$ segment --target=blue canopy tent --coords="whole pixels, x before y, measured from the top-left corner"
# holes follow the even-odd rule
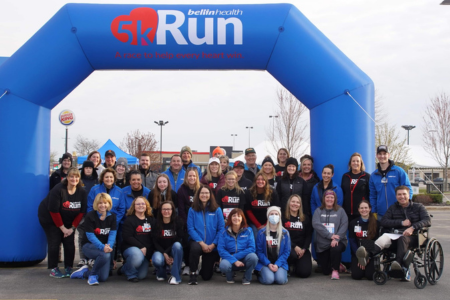
[[[104,155],[107,150],[112,150],[115,152],[116,156],[117,159],[122,157],[126,158],[129,165],[133,165],[138,164],[138,159],[135,157],[130,155],[123,151],[118,147],[109,139],[108,140],[98,151],[100,153],[102,161],[104,161]],[[87,161],[87,156],[82,156],[78,157],[77,162],[78,164],[82,164],[86,159]]]

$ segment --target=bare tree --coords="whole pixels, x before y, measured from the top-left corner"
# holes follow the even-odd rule
[[[444,169],[444,186],[443,190],[447,191],[448,174],[448,170],[450,154],[450,97],[444,93],[442,93],[430,99],[430,103],[427,105],[423,119],[424,123],[423,140],[425,144],[425,148]]]
[[[407,141],[406,137],[402,139],[399,132],[395,126],[390,124],[386,121],[387,115],[386,111],[384,107],[383,96],[376,91],[375,94],[375,122],[376,120],[375,129],[375,146],[381,145],[385,145],[388,147],[390,154],[390,159],[394,161],[397,165],[401,167],[407,172],[410,167],[414,163],[409,154],[409,148],[407,145]]]
[[[75,143],[74,147],[77,152],[77,155],[80,156],[88,155],[91,152],[96,150],[100,147],[98,141],[94,139],[90,140],[87,138],[78,135]]]
[[[54,162],[58,161],[58,152],[56,151],[51,151],[50,154],[50,161],[51,163]]]
[[[272,145],[273,149],[277,150],[281,147],[286,148],[290,153],[290,157],[300,157],[305,149],[301,149],[303,143],[307,140],[306,133],[307,125],[302,123],[300,119],[308,110],[300,101],[287,90],[283,88],[279,88],[277,91],[277,98],[276,103],[277,107],[275,113],[278,117],[273,119],[273,127],[267,130],[266,133]]]
[[[158,143],[157,142],[154,134],[150,132],[146,133],[142,133],[138,130],[127,133],[120,145],[120,148],[131,155],[139,158],[143,152],[151,152],[150,155],[151,162],[158,162],[159,166],[159,153],[153,153],[156,151]],[[152,163],[152,166],[156,165]]]

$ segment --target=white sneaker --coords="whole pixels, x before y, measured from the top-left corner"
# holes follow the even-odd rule
[[[166,279],[161,277],[156,276],[157,281],[163,281]]]
[[[169,284],[172,285],[177,285],[181,283],[179,282],[177,282],[175,277],[173,276],[171,276],[168,281]]]
[[[95,260],[93,259],[89,259],[87,263],[90,267],[93,267],[95,262]]]
[[[190,267],[189,266],[185,266],[185,267],[182,272],[182,275],[190,275]]]

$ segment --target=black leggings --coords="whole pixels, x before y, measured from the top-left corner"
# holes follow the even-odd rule
[[[74,232],[69,236],[65,238],[63,233],[58,227],[54,226],[42,226],[47,238],[48,250],[48,269],[52,269],[58,267],[59,251],[60,245],[62,242],[64,249],[64,267],[73,267],[73,263],[75,255],[75,251]]]
[[[330,246],[330,248],[324,251],[319,253],[318,251],[317,255],[318,261],[322,268],[322,271],[324,275],[329,275],[333,269],[334,270],[339,271],[340,264],[341,262],[342,252],[344,252],[346,248],[346,246],[341,242],[339,242],[337,246],[333,247]]]
[[[204,253],[199,243],[194,241],[190,241],[190,249],[189,262],[190,272],[197,272],[200,256],[202,256],[202,265],[201,269],[199,273],[204,281],[210,280],[212,278],[213,274],[214,263],[220,259],[219,255],[217,251],[213,251],[210,253]]]
[[[289,258],[288,257],[288,262],[290,266],[293,265],[294,267],[294,272],[295,276],[302,278],[306,278],[310,276],[312,271],[312,265],[311,254],[309,250],[310,249],[305,249],[305,252],[303,256],[299,259],[297,258],[297,254],[293,248],[291,248],[291,252]]]
[[[351,274],[352,278],[356,280],[360,280],[364,277],[369,280],[372,280],[374,272],[375,272],[374,262],[373,258],[372,260],[371,258],[363,271],[358,265],[358,259],[353,255],[352,254],[351,269]]]

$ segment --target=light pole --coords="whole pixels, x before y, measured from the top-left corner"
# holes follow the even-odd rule
[[[277,118],[280,116],[276,115],[272,115],[274,116],[270,115],[269,118],[273,118],[273,129],[272,136],[273,140],[275,140],[274,135],[274,126],[275,118]]]
[[[238,135],[236,134],[231,134],[231,135],[233,138],[233,151],[235,147],[235,137]]]
[[[249,130],[249,148],[251,143],[250,142],[250,130],[254,128],[252,127],[247,127],[245,128]]]
[[[409,125],[402,125],[401,127],[405,129],[406,131],[407,129],[408,134],[407,145],[409,145],[409,131],[415,128],[417,126]]]
[[[168,121],[164,122],[163,120],[158,121],[160,122],[154,121],[154,123],[161,127],[160,134],[160,157],[161,171],[162,169],[163,162],[162,159],[162,127],[168,123],[169,123]]]

